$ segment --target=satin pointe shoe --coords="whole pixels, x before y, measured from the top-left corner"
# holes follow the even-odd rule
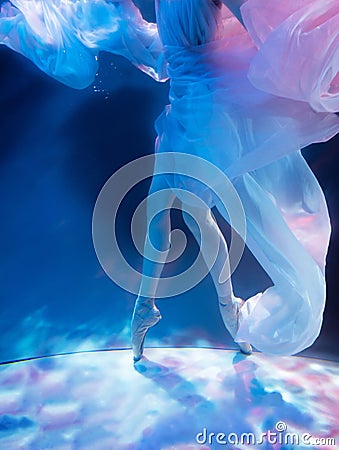
[[[133,358],[134,362],[138,361],[142,358],[144,346],[145,337],[148,329],[157,324],[162,317],[160,312],[154,304],[140,304],[136,303],[133,314],[132,318],[131,327],[131,340],[133,353],[134,357]]]
[[[230,302],[224,303],[219,300],[219,307],[222,318],[225,325],[227,329],[231,335],[234,340],[234,336],[235,337],[239,327],[239,318],[240,310],[244,302],[242,299],[234,297]],[[245,342],[236,342],[240,349],[242,353],[247,354],[252,354],[252,347],[249,343]]]

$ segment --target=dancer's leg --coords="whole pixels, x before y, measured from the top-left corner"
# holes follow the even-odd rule
[[[204,249],[201,249],[205,252],[212,248],[216,238],[220,247],[214,264],[210,272],[217,292],[218,298],[224,300],[231,298],[233,295],[233,291],[230,277],[229,276],[229,267],[227,263],[228,253],[227,244],[221,231],[214,218],[210,209],[209,208],[203,209],[202,208],[186,207],[186,211],[182,212],[184,220],[190,230],[200,246],[200,236],[203,232],[206,239],[206,244]],[[204,228],[200,230],[199,229],[198,221]],[[225,280],[222,283],[221,280]]]
[[[218,253],[214,264],[210,272],[217,292],[220,312],[225,325],[233,338],[234,338],[238,330],[238,319],[240,307],[242,306],[242,300],[235,297],[233,292],[228,257],[228,248],[224,237],[210,209],[190,207],[186,206],[186,212],[183,210],[183,219],[200,245],[200,233],[203,233],[206,240],[204,246],[200,248],[206,261],[209,260],[207,253],[209,249],[214,247],[215,239],[217,239],[219,243]],[[251,346],[245,342],[238,343],[241,350],[245,353],[251,353]],[[203,229],[199,230],[198,221]]]
[[[160,320],[161,316],[159,311],[154,304],[154,299],[159,280],[170,244],[170,208],[174,200],[175,196],[169,189],[163,177],[159,176],[153,178],[152,184],[150,190],[149,195],[161,190],[166,189],[161,198],[162,203],[161,205],[162,211],[153,218],[153,210],[150,200],[147,200],[147,228],[149,239],[145,240],[142,276],[140,287],[133,314],[131,327],[132,335],[132,345],[134,356],[134,360],[137,361],[142,357],[144,339],[149,328],[153,326]],[[164,252],[159,259],[159,251]]]
[[[175,196],[168,186],[166,182],[162,176],[158,176],[153,179],[151,187],[149,192],[149,196],[159,191],[164,190],[161,199],[161,210],[153,219],[153,209],[148,199],[147,202],[147,227],[149,238],[145,240],[143,267],[142,272],[143,276],[141,282],[139,292],[139,297],[150,298],[154,298],[158,284],[158,280],[163,269],[164,264],[170,245],[170,233],[171,229],[170,216],[170,209],[174,201]],[[159,251],[165,253],[159,261]]]

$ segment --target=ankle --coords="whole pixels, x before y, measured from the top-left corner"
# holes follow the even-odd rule
[[[154,299],[149,297],[144,297],[139,295],[137,298],[136,303],[136,305],[141,306],[139,307],[144,306],[150,308],[152,308],[154,305]]]
[[[230,304],[232,301],[232,296],[230,295],[225,295],[220,296],[219,294],[218,299],[218,301],[221,306],[225,306]]]

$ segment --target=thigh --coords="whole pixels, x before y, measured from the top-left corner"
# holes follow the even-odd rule
[[[148,195],[146,199],[146,209],[147,227],[159,228],[159,231],[167,231],[167,229],[170,225],[170,210],[176,197],[166,178],[166,175],[154,175],[152,180]],[[162,229],[165,227],[166,225],[166,229]]]

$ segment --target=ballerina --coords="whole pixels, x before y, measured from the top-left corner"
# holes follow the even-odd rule
[[[202,232],[218,243],[219,251],[211,272],[218,296],[221,314],[227,328],[244,353],[252,352],[249,342],[259,350],[274,354],[294,354],[311,345],[319,334],[325,301],[325,263],[330,233],[330,224],[325,198],[319,185],[299,150],[312,143],[327,141],[339,131],[338,104],[338,41],[339,7],[336,0],[288,0],[278,5],[272,0],[156,0],[157,25],[146,22],[131,0],[117,2],[73,0],[33,1],[14,0],[1,6],[0,17],[0,42],[28,57],[45,72],[69,86],[82,89],[93,81],[97,68],[98,53],[103,50],[124,56],[157,81],[171,80],[170,104],[156,121],[156,154],[171,152],[173,168],[176,164],[176,152],[202,157],[221,169],[231,181],[241,200],[246,216],[247,233],[246,244],[273,282],[273,286],[244,301],[234,295],[229,273],[227,244],[211,211],[214,206],[229,221],[227,211],[210,189],[182,175],[157,175],[152,181],[150,194],[165,190],[163,212],[149,223],[149,235],[155,248],[167,252],[169,247],[170,225],[169,209],[177,196],[184,204],[186,198],[178,193],[181,189],[192,192],[203,200],[204,206],[186,203],[183,218],[199,243]],[[148,329],[160,320],[160,313],[154,302],[163,264],[147,241],[144,252],[143,276],[132,319],[132,344],[135,362],[142,357],[144,340]],[[204,230],[200,230],[194,219],[198,218]]]

